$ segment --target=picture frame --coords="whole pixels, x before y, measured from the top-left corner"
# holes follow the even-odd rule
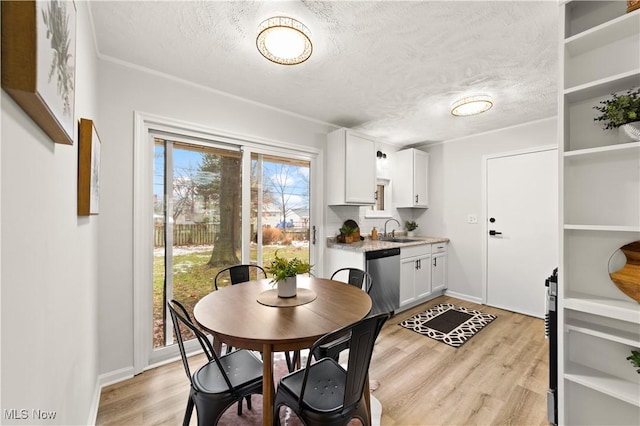
[[[75,99],[76,37],[76,11],[75,4],[72,0],[24,1],[1,1],[1,86],[15,101],[41,128],[55,143],[73,145],[75,120],[74,113]]]
[[[79,122],[78,170],[78,185],[77,204],[78,216],[84,216],[95,215],[99,213],[99,204],[101,144],[98,134],[93,121],[89,119],[81,118]]]

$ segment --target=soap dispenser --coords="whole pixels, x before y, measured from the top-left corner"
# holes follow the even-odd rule
[[[371,232],[371,240],[378,240],[378,232],[376,228],[377,227],[373,227],[372,231]]]

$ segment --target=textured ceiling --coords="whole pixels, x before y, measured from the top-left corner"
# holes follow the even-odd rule
[[[558,2],[548,1],[443,1],[374,1],[364,2],[342,1],[316,2],[237,1],[233,2],[207,1],[93,1],[90,5],[99,55],[151,69],[240,97],[322,121],[359,130],[393,144],[406,145],[445,140],[554,116],[557,108]],[[294,66],[277,65],[265,60],[257,51],[255,45],[256,28],[262,20],[281,13],[302,21],[312,32],[313,54],[307,62]],[[479,93],[492,95],[496,101],[492,110],[474,117],[452,117],[449,112],[450,105],[458,98]]]

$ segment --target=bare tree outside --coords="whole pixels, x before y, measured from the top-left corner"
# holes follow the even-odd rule
[[[273,195],[273,202],[279,208],[281,215],[281,220],[283,224],[287,224],[287,215],[291,210],[301,208],[307,209],[308,204],[309,190],[309,184],[308,173],[304,173],[309,169],[288,164],[280,163],[274,163],[273,169],[265,178],[266,187]]]

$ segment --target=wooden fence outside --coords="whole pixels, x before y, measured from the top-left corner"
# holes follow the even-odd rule
[[[209,224],[200,223],[196,224],[177,224],[173,225],[173,246],[213,245],[215,240],[215,236],[219,228],[219,224]],[[309,230],[306,228],[291,228],[281,231],[293,240],[309,240]],[[154,226],[154,247],[164,247],[165,243],[165,227],[161,224]]]
[[[219,224],[208,224],[177,224],[173,225],[173,245],[176,246],[203,245],[214,245],[215,237]],[[154,247],[164,247],[165,243],[165,229],[163,225],[156,225],[154,229]]]

